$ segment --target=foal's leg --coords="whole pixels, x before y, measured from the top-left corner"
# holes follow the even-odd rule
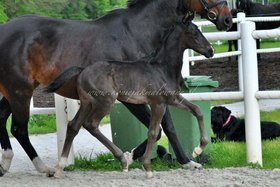
[[[177,160],[182,166],[183,168],[188,169],[199,169],[203,167],[201,165],[190,160],[185,154],[181,146],[177,136],[175,130],[171,117],[168,107],[164,115],[162,120],[161,125],[173,149],[176,156]],[[150,113],[147,106],[145,105],[138,105],[123,102],[123,103],[146,127],[149,127],[150,119]],[[132,154],[133,156],[133,160],[135,160],[143,155],[145,151],[147,143],[146,139],[144,142],[140,144],[137,148],[133,150]],[[129,154],[125,153],[129,164],[132,163],[131,159]],[[158,135],[157,140],[159,139],[161,134],[160,130]]]
[[[12,113],[12,122],[11,131],[12,135],[16,138],[27,154],[30,159],[32,160],[33,164],[38,172],[47,174],[47,176],[51,176],[54,174],[54,170],[46,166],[42,161],[36,152],[30,141],[28,134],[28,126],[30,101],[32,92],[29,90],[24,90],[24,88],[23,87],[20,94],[16,93],[14,93],[11,97],[10,105]]]
[[[2,157],[0,165],[0,176],[2,176],[9,170],[13,156],[14,155],[12,149],[8,134],[7,132],[6,125],[7,120],[11,113],[10,105],[5,97],[3,97],[0,102],[0,139],[1,147],[4,151],[2,153]]]
[[[99,124],[103,117],[109,113],[114,103],[114,99],[109,99],[107,100],[103,97],[99,97],[98,102],[94,102],[92,106],[91,115],[88,117],[83,126],[87,130],[95,137],[105,146],[112,152],[115,157],[116,158],[120,161],[121,165],[123,171],[126,172],[128,171],[128,163],[121,149],[120,149],[114,144],[105,136],[103,135],[99,129]]]
[[[200,133],[200,145],[197,147],[195,149],[193,153],[193,157],[196,157],[201,154],[203,150],[208,143],[207,137],[203,120],[203,116],[200,109],[197,105],[193,104],[188,101],[183,97],[180,95],[174,99],[170,99],[171,102],[169,104],[186,110],[191,112],[197,119],[199,127]]]
[[[66,136],[60,160],[56,169],[54,177],[61,178],[63,174],[63,170],[64,168],[67,164],[67,158],[68,158],[71,146],[75,137],[78,133],[82,125],[86,119],[90,114],[90,112],[89,112],[91,109],[90,103],[86,103],[82,102],[80,107],[78,111],[73,120],[69,122],[67,127]]]
[[[122,102],[129,110],[133,115],[135,115],[138,120],[148,128],[149,128],[150,120],[150,116],[151,118],[149,107],[148,109],[147,105],[141,104],[134,104],[123,102]],[[128,162],[128,164],[130,164],[135,160],[139,158],[144,155],[146,148],[147,143],[147,139],[139,145],[130,153],[126,152],[125,155]],[[161,136],[161,128],[157,137],[157,140],[159,140]]]
[[[160,125],[160,123],[165,112],[166,108],[167,107],[163,104],[157,104],[155,105],[151,105],[151,113],[152,111],[151,121],[148,132],[148,141],[145,153],[145,157],[144,160],[143,165],[146,171],[146,177],[149,178],[153,177],[153,174],[151,170],[151,155],[153,146],[156,141],[158,133],[159,133]]]

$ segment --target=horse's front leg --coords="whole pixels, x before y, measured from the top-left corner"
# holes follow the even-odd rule
[[[0,176],[3,176],[9,169],[10,168],[13,156],[14,155],[12,149],[8,134],[7,132],[6,125],[7,120],[11,113],[11,111],[9,103],[5,97],[3,97],[0,102],[0,138],[1,148],[3,149],[2,153],[2,157],[0,165]]]
[[[160,127],[160,123],[164,114],[166,109],[166,105],[162,104],[153,104],[155,105],[151,105],[151,120],[148,132],[148,140],[145,153],[144,161],[143,165],[146,172],[146,177],[149,178],[153,177],[153,174],[151,170],[151,155],[153,146],[155,142],[156,142]]]
[[[69,122],[67,127],[66,136],[62,151],[61,156],[54,175],[57,178],[61,178],[63,175],[63,170],[67,164],[67,161],[69,154],[71,146],[75,137],[78,133],[80,129],[80,128],[85,120],[85,118],[89,115],[90,105],[82,103],[78,111],[73,120]]]
[[[197,119],[199,127],[200,133],[200,145],[194,149],[192,156],[195,158],[196,157],[201,154],[203,150],[206,146],[208,144],[208,140],[205,129],[202,112],[201,111],[199,107],[197,105],[193,104],[180,95],[176,96],[175,95],[175,99],[170,99],[171,102],[168,104],[175,106],[179,108],[184,109],[192,113]]]
[[[11,131],[12,135],[16,138],[32,162],[38,172],[42,173],[46,173],[47,176],[53,176],[54,172],[54,169],[47,166],[43,163],[30,141],[28,134],[28,129],[29,111],[29,107],[31,96],[30,92],[24,92],[27,90],[21,89],[22,94],[20,95],[15,95],[11,98],[10,105],[12,113],[12,120]],[[24,94],[27,93],[29,94]]]

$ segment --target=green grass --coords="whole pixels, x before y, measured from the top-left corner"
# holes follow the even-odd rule
[[[91,170],[100,171],[120,171],[121,169],[119,162],[117,161],[111,153],[107,153],[105,154],[101,154],[99,155],[95,158],[90,158],[92,159],[81,157],[75,158],[75,164],[67,167],[64,169],[67,171],[72,171],[76,170],[87,171]],[[152,164],[153,170],[158,171],[168,171],[168,170],[180,168],[180,165],[176,162],[175,161],[171,163],[164,163],[158,158],[152,160]],[[137,169],[142,169],[142,163],[139,161],[135,161],[130,165],[129,169],[134,169],[139,168]]]
[[[216,106],[225,104],[229,104],[241,101],[242,100],[216,100],[214,101],[210,101],[211,105],[212,106]]]
[[[56,131],[55,120],[55,115],[32,115],[30,118],[29,122],[28,127],[29,134],[43,134],[52,133]],[[7,122],[7,129],[10,137],[11,136],[12,136],[10,132],[11,124],[11,118],[9,118]]]
[[[248,166],[247,162],[246,161],[246,148],[245,143],[229,142],[219,142],[209,146],[208,152],[209,156],[209,160],[210,162],[206,164],[205,168],[218,168],[233,167],[237,167]],[[263,141],[262,145],[263,157],[263,169],[269,169],[280,168],[280,139],[275,140]]]
[[[43,134],[52,133],[56,132],[56,119],[54,114],[50,115],[42,114],[40,115],[32,115],[29,120],[28,127],[29,134]],[[101,125],[110,123],[110,119],[109,114],[102,119],[102,120],[100,124]],[[11,126],[11,116],[7,121],[7,129],[10,137],[12,136],[10,132]]]
[[[269,112],[261,112],[261,120],[264,121],[272,121],[276,122],[280,124],[280,109],[278,110],[277,110]]]
[[[280,44],[280,41],[278,40],[263,40],[260,45],[261,45],[261,49],[272,48],[278,48]],[[228,45],[227,41],[220,41],[223,43],[220,45],[218,45],[214,43],[212,44],[215,49],[216,54],[217,53],[226,52],[228,51]]]

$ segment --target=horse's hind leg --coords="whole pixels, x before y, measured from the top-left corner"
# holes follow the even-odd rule
[[[193,153],[193,157],[196,157],[201,154],[203,150],[208,143],[207,136],[205,130],[204,122],[203,120],[203,116],[200,109],[197,105],[191,103],[181,96],[179,95],[174,99],[170,99],[171,101],[169,104],[186,110],[191,112],[197,119],[199,127],[200,133],[200,145],[197,147],[195,149]]]
[[[120,162],[123,171],[127,172],[128,170],[128,163],[121,149],[120,149],[114,144],[105,136],[102,134],[98,127],[100,122],[105,115],[109,113],[114,103],[114,101],[110,101],[103,99],[101,100],[103,101],[100,100],[94,104],[93,103],[92,114],[83,125],[86,130],[88,131],[95,137],[105,146],[107,147]]]
[[[151,109],[152,113],[151,120],[148,132],[148,141],[145,153],[145,157],[144,160],[143,165],[146,171],[146,177],[149,178],[153,177],[153,175],[151,169],[151,155],[153,146],[156,141],[159,131],[160,127],[160,123],[165,112],[166,108],[166,106],[162,104],[158,104],[156,105],[151,105]]]
[[[185,154],[179,141],[175,130],[174,125],[172,121],[171,115],[169,111],[169,109],[167,106],[165,114],[163,117],[161,124],[163,129],[165,133],[168,138],[169,143],[170,143],[174,151],[177,161],[181,164],[183,168],[188,169],[201,169],[202,167],[202,165],[190,160]]]
[[[3,97],[0,102],[0,140],[1,146],[4,151],[2,153],[2,159],[0,165],[0,176],[2,176],[9,170],[13,156],[14,155],[12,149],[8,134],[7,132],[6,125],[7,120],[11,113],[10,104],[9,106],[8,100],[4,97]]]
[[[32,91],[28,90],[21,89],[21,93],[20,94],[16,93],[10,98],[10,105],[12,113],[12,122],[11,131],[12,135],[16,138],[27,154],[28,156],[32,161],[34,165],[38,172],[42,173],[46,173],[48,176],[52,176],[54,174],[54,170],[53,170],[49,168],[41,161],[30,141],[28,134],[28,128],[29,112],[30,100],[32,95]]]

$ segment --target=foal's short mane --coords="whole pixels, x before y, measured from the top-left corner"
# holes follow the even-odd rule
[[[157,63],[158,58],[158,54],[161,49],[165,46],[170,35],[171,35],[175,28],[175,25],[170,26],[167,30],[164,31],[161,41],[161,44],[147,57],[146,58],[149,63]]]

